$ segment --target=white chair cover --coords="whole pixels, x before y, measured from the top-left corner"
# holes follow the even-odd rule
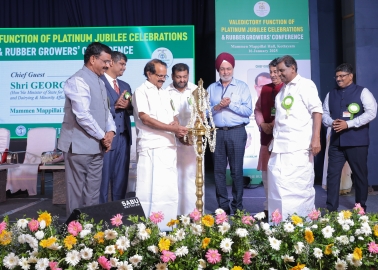
[[[24,162],[19,167],[15,168],[8,169],[8,176],[6,189],[11,191],[13,193],[19,190],[28,190],[28,195],[37,195],[37,188],[38,168],[41,162],[41,153],[48,151],[53,151],[56,147],[56,128],[35,128],[28,131],[27,139],[27,143],[25,157]]]
[[[10,137],[10,132],[9,130],[4,128],[0,128],[0,164],[1,162],[3,153],[4,153],[7,148],[9,151]]]

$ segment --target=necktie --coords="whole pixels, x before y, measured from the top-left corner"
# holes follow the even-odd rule
[[[114,89],[117,93],[119,96],[120,90],[117,84],[116,80],[113,80],[114,85]]]

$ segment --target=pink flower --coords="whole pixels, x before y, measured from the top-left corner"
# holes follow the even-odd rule
[[[191,218],[195,221],[196,221],[200,220],[201,216],[201,213],[197,210],[199,209],[194,209],[193,212],[190,213],[190,218]]]
[[[37,220],[33,219],[30,222],[29,220],[28,226],[31,232],[33,232],[37,231],[39,226],[39,222]]]
[[[356,203],[354,208],[353,209],[358,211],[358,214],[363,215],[365,214],[363,207],[359,204],[361,203]]]
[[[5,223],[4,221],[0,223],[0,235],[4,229],[5,230],[7,226],[6,221]]]
[[[49,266],[51,269],[52,270],[62,270],[62,268],[58,268],[58,266],[57,268],[58,262],[49,262]]]
[[[318,219],[320,217],[321,213],[319,210],[313,209],[308,215],[309,218],[314,221]]]
[[[251,253],[250,251],[246,251],[244,254],[243,259],[243,263],[246,264],[250,264],[251,262]]]
[[[82,226],[79,222],[75,221],[71,221],[68,226],[68,232],[74,236],[77,236],[82,230]]]
[[[122,221],[123,216],[120,214],[118,214],[114,216],[111,220],[111,224],[114,226],[119,226],[124,223]]]
[[[99,265],[100,264],[102,268],[109,270],[111,269],[111,264],[106,257],[102,256],[100,256],[97,261],[98,261]]]
[[[228,217],[226,213],[225,212],[221,212],[223,213],[216,215],[216,224],[222,224],[224,222],[228,221]]]
[[[370,242],[372,243],[369,243],[368,249],[370,253],[374,253],[377,254],[378,252],[378,245],[374,242]]]
[[[162,222],[162,221],[164,218],[164,214],[160,211],[158,212],[152,212],[149,218],[154,224],[158,224],[158,223]]]
[[[250,223],[255,221],[255,219],[251,216],[242,216],[242,223],[248,225],[252,225],[252,223]]]
[[[282,216],[277,208],[272,214],[272,222],[277,224],[281,222],[282,220]]]
[[[208,262],[212,264],[216,264],[216,263],[220,262],[221,258],[221,256],[218,252],[218,250],[214,249],[209,249],[206,254],[205,257],[206,257]]]
[[[176,256],[173,252],[165,250],[163,250],[162,253],[161,257],[160,255],[161,260],[165,263],[168,263],[170,261],[175,261],[176,257]]]

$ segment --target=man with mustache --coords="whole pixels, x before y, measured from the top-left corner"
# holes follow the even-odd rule
[[[185,142],[184,138],[176,138],[177,148],[177,159],[178,181],[178,188],[179,192],[178,203],[178,215],[186,215],[191,212],[196,206],[195,204],[197,199],[195,182],[196,176],[196,155],[193,146],[189,142],[189,137]],[[177,117],[180,125],[185,126],[189,124],[191,116],[191,107],[193,103],[192,98],[192,92],[198,87],[189,81],[189,66],[183,63],[177,63],[172,68],[172,83],[165,89],[168,91],[176,109],[179,113]]]
[[[163,90],[162,87],[167,77],[167,67],[166,63],[158,59],[153,59],[147,63],[144,69],[144,74],[147,79],[142,85],[137,88],[133,95],[134,117],[137,130],[137,151],[138,157],[137,172],[136,195],[140,201],[146,216],[150,216],[152,212],[164,212],[164,219],[159,225],[160,229],[166,231],[172,229],[166,225],[171,219],[177,219],[178,195],[177,170],[176,157],[177,159],[175,136],[180,138],[187,134],[188,129],[180,125],[177,118],[177,113],[173,102],[170,98],[168,91]]]
[[[116,131],[116,127],[112,116],[109,111],[109,106],[104,82],[100,78],[108,68],[111,61],[111,49],[107,46],[98,42],[92,42],[86,49],[84,56],[84,66],[66,81],[64,87],[64,91],[66,99],[64,108],[65,112],[58,144],[58,148],[64,152],[65,164],[66,192],[66,208],[67,216],[76,208],[98,204],[102,176],[103,158],[104,153],[110,150],[112,141]]]
[[[215,67],[219,74],[220,80],[210,85],[207,89],[210,96],[210,105],[215,125],[217,129],[216,140],[216,145],[213,157],[214,167],[214,173],[216,189],[216,196],[219,207],[224,210],[229,215],[232,209],[234,213],[238,210],[243,210],[243,192],[244,188],[243,173],[243,164],[247,135],[245,127],[250,121],[249,117],[252,113],[252,100],[250,91],[246,83],[233,77],[235,62],[234,58],[230,53],[223,52],[216,57]],[[227,163],[229,163],[232,181],[232,194],[233,198],[230,210],[230,202],[226,185],[226,173]]]
[[[321,117],[323,112],[317,89],[313,81],[300,76],[297,72],[297,63],[293,57],[289,55],[285,55],[277,60],[277,71],[284,85],[275,98],[275,122],[273,130],[273,140],[269,147],[271,154],[268,164],[268,206],[269,214],[272,214],[277,208],[284,219],[295,213],[300,216],[306,216],[315,208],[315,191],[313,187],[314,181],[313,156],[317,155],[321,149],[320,140]]]
[[[375,99],[371,92],[366,88],[353,83],[353,68],[351,64],[345,63],[337,67],[335,77],[338,87],[330,91],[326,97],[323,106],[324,113],[322,119],[324,125],[332,128],[328,154],[327,187],[327,209],[330,211],[337,211],[339,204],[339,195],[340,181],[342,169],[347,160],[352,171],[355,189],[355,202],[360,204],[366,212],[366,202],[368,194],[368,173],[367,162],[369,142],[369,124],[376,116],[377,108],[377,104]]]

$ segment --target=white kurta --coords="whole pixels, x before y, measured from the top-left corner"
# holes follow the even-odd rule
[[[277,95],[275,102],[276,111],[275,124],[273,132],[274,139],[272,153],[268,165],[268,205],[270,214],[277,209],[281,212],[284,218],[295,213],[302,216],[306,216],[310,211],[314,209],[315,191],[313,187],[314,182],[313,157],[310,148],[313,124],[312,113],[322,113],[322,106],[315,83],[298,75],[287,85],[285,85]],[[294,101],[288,116],[286,110],[282,105],[283,98],[290,95],[293,97]]]
[[[193,211],[196,207],[196,188],[195,184],[196,174],[196,155],[193,146],[184,145],[176,138],[177,148],[177,160],[178,182],[179,197],[178,198],[178,215],[186,215]],[[178,118],[180,125],[185,126],[189,125],[191,114],[191,106],[189,101],[191,97],[191,93],[197,88],[197,86],[189,82],[187,88],[182,92],[178,91],[171,83],[166,89],[168,91],[178,113]]]
[[[167,124],[171,123],[177,113],[171,106],[170,99],[168,92],[162,89],[158,89],[147,81],[137,88],[133,96],[134,117],[137,130],[137,149],[138,155],[137,172],[136,195],[140,201],[146,216],[149,217],[151,213],[160,211],[164,213],[164,220],[158,224],[160,229],[166,231],[171,229],[166,224],[172,219],[176,219],[177,215],[178,197],[176,158],[176,146],[175,137],[173,133],[151,128],[143,124],[138,116],[141,111],[153,118]]]

